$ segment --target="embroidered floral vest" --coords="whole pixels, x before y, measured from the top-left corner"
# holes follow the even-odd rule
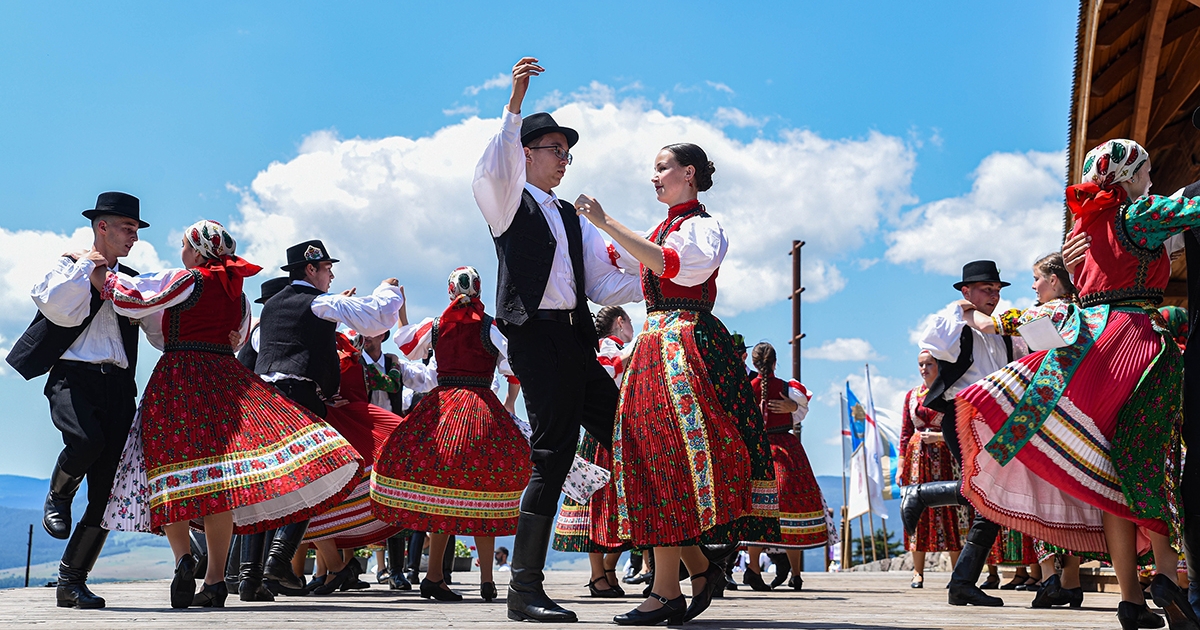
[[[239,294],[238,300],[231,298],[222,287],[214,272],[204,267],[189,269],[194,279],[194,288],[186,300],[166,310],[164,314],[163,329],[165,340],[164,351],[193,350],[226,354],[234,353],[229,338],[230,331],[239,331],[244,315],[245,302]]]
[[[643,265],[642,270],[642,286],[648,312],[672,310],[685,310],[711,312],[717,295],[716,280],[719,270],[715,270],[706,281],[695,286],[683,286],[662,278]],[[703,204],[670,210],[667,219],[654,229],[649,240],[662,246],[669,234],[679,230],[685,221],[697,217],[708,217]]]
[[[1140,243],[1146,242],[1124,218],[1128,202],[1119,206],[1081,220],[1075,231],[1090,234],[1093,240],[1087,256],[1077,271],[1075,283],[1079,291],[1081,305],[1086,307],[1128,300],[1146,300],[1156,304],[1161,302],[1170,276],[1170,259],[1164,247],[1145,248]]]

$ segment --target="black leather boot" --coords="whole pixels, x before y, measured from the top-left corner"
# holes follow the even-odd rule
[[[554,516],[544,516],[521,511],[518,520],[511,565],[511,574],[507,598],[508,618],[512,620],[557,623],[577,622],[577,616],[572,612],[561,607],[548,597],[543,588],[545,559],[554,524]]]
[[[920,518],[926,508],[967,505],[968,503],[961,493],[959,481],[939,481],[912,485],[903,487],[900,507],[902,522],[906,532],[911,536],[915,534]]]
[[[224,577],[228,590],[236,594],[240,583],[239,575],[239,571],[241,555],[241,542],[242,536],[236,534],[232,536],[228,555],[226,561]]]
[[[404,574],[404,563],[407,544],[407,537],[397,536],[390,537],[386,542],[386,552],[389,576],[388,580],[389,590],[395,590],[408,591],[412,590],[412,585],[406,578]]]
[[[105,607],[105,600],[91,592],[86,585],[86,579],[100,553],[109,532],[101,527],[79,524],[68,542],[60,564],[56,593],[57,607],[96,609]]]
[[[993,597],[985,593],[975,585],[986,562],[990,547],[985,547],[969,540],[965,544],[953,571],[948,589],[948,604],[958,606],[972,605],[979,606],[1003,606],[1003,600],[997,597]]]
[[[265,586],[263,582],[263,562],[266,533],[261,533],[239,536],[240,544],[240,561],[237,592],[241,601],[274,601],[274,596]]]
[[[306,532],[308,520],[301,522],[287,525],[276,530],[275,536],[270,548],[264,568],[264,578],[278,583],[285,594],[291,594],[287,590],[304,591],[305,583],[303,579],[295,575],[291,566],[291,562]]]
[[[71,535],[71,504],[84,476],[72,476],[61,469],[61,455],[59,461],[56,465],[50,479],[50,488],[44,503],[43,514],[43,526],[48,533],[56,539],[65,540]]]

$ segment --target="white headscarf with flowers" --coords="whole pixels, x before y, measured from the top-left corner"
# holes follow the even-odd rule
[[[1148,152],[1138,143],[1127,139],[1114,139],[1106,142],[1089,151],[1085,158],[1083,181],[1094,183],[1102,189],[1109,190],[1121,182],[1132,180],[1139,172],[1149,158]]]
[[[481,289],[481,281],[477,270],[469,266],[464,266],[456,269],[451,273],[448,279],[448,294],[452,300],[464,296],[468,298],[472,298],[479,297]]]
[[[187,241],[203,258],[215,260],[221,260],[226,256],[234,256],[236,249],[236,241],[221,224],[210,220],[201,220],[186,229],[183,236]]]

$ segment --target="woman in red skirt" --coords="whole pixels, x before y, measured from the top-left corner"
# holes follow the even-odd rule
[[[261,268],[235,256],[235,241],[219,223],[203,220],[185,230],[181,256],[185,268],[129,277],[100,268],[92,278],[120,315],[138,318],[150,341],[164,351],[148,383],[124,451],[104,522],[106,529],[165,533],[176,557],[176,575],[171,587],[171,607],[222,606],[228,593],[222,574],[232,532],[250,533],[309,518],[340,502],[350,491],[362,461],[348,441],[329,425],[287,400],[237,361],[233,351],[247,338],[250,307],[242,292],[243,278],[256,274]],[[200,593],[193,593],[195,560],[190,553],[188,526],[203,524],[211,558]]]
[[[924,406],[923,402],[929,386],[937,379],[938,363],[928,351],[922,351],[918,356],[918,369],[925,384],[909,391],[905,397],[901,437],[902,463],[897,473],[897,483],[902,486],[938,481],[952,481],[958,479],[958,470],[942,436],[942,413]],[[962,548],[961,531],[966,524],[962,507],[947,506],[927,509],[922,512],[913,536],[905,532],[905,546],[913,555],[913,569],[912,588],[922,588],[926,552],[950,552],[951,565],[955,564]]]
[[[440,562],[451,534],[473,535],[480,558],[492,558],[495,537],[515,534],[521,493],[528,481],[531,469],[529,444],[490,387],[495,369],[511,376],[506,357],[507,344],[480,302],[480,279],[473,267],[460,267],[451,274],[447,285],[452,302],[440,317],[401,328],[396,342],[408,358],[423,358],[432,346],[439,384],[418,403],[384,445],[371,478],[372,509],[377,518],[408,529],[430,533],[429,571],[420,584],[421,597],[456,602],[463,597],[447,587]],[[481,597],[488,602],[497,596],[490,562],[481,562]]]
[[[750,558],[758,558],[766,546],[785,549],[790,565],[798,569],[788,584],[793,590],[802,590],[803,581],[798,572],[801,565],[801,555],[804,549],[823,547],[828,541],[824,499],[801,441],[791,430],[798,428],[808,410],[809,396],[801,384],[795,381],[786,382],[774,376],[777,360],[775,350],[771,344],[762,341],[751,350],[751,361],[758,374],[751,382],[762,417],[774,462],[775,477],[779,488],[779,511],[781,542],[749,543],[747,551]],[[762,580],[759,562],[749,562],[743,577],[743,582],[760,592],[772,589]]]
[[[649,598],[636,609],[613,619],[623,626],[686,622],[704,611],[725,579],[723,568],[705,558],[698,544],[732,544],[742,540],[779,542],[778,500],[773,461],[745,366],[736,354],[731,334],[711,312],[717,295],[716,276],[729,244],[719,222],[698,202],[697,193],[710,189],[715,168],[698,145],[676,143],[665,148],[655,157],[653,183],[659,200],[669,207],[666,219],[645,238],[606,215],[596,200],[581,194],[575,209],[612,238],[642,265],[642,284],[648,312],[646,325],[634,348],[620,396],[613,440],[614,471],[621,536],[639,547],[654,547],[655,582]],[[691,575],[693,599],[689,607],[680,590],[677,574],[681,557]]]
[[[1084,183],[1067,187],[1066,201],[1076,220],[1074,232],[1091,236],[1091,246],[1075,277],[1081,306],[1065,308],[1057,323],[1065,346],[1033,353],[958,393],[958,432],[963,455],[963,493],[984,517],[1067,550],[1110,553],[1122,595],[1118,613],[1123,628],[1160,627],[1163,620],[1146,608],[1137,577],[1137,554],[1152,548],[1159,572],[1150,587],[1156,603],[1165,608],[1173,627],[1196,627],[1195,614],[1174,581],[1178,557],[1170,542],[1178,533],[1177,491],[1182,413],[1182,362],[1177,344],[1168,336],[1157,309],[1170,275],[1170,260],[1163,244],[1170,235],[1200,225],[1200,202],[1150,195],[1150,160],[1143,147],[1130,140],[1112,140],[1092,150],[1086,157]]]

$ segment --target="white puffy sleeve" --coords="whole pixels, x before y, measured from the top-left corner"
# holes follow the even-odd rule
[[[173,269],[158,272],[131,276],[118,272],[109,271],[101,294],[104,299],[110,299],[117,314],[137,319],[144,318],[163,311],[186,300],[192,293],[198,273],[185,269]]]
[[[801,383],[795,380],[789,380],[787,383],[788,387],[787,392],[788,397],[799,405],[797,410],[791,413],[792,419],[793,427],[799,427],[809,411],[809,406],[812,395]]]
[[[961,307],[955,305],[952,310],[945,311],[936,315],[924,332],[918,344],[919,348],[928,352],[937,360],[953,362],[958,360],[960,349],[960,342],[963,328],[966,324]]]
[[[405,300],[399,287],[381,283],[369,296],[361,297],[336,294],[326,294],[316,297],[311,304],[312,313],[321,319],[341,323],[366,336],[380,335],[395,326],[399,320],[399,311]]]
[[[63,327],[72,327],[81,325],[90,312],[91,291],[90,274],[95,267],[94,263],[86,258],[76,261],[64,256],[58,259],[52,268],[43,279],[32,288],[31,296],[38,309],[50,322]]]
[[[433,318],[425,318],[419,323],[400,327],[395,337],[395,342],[403,356],[410,360],[422,360],[428,356],[432,343]]]
[[[721,264],[727,252],[728,242],[718,221],[713,217],[696,217],[683,222],[679,230],[671,233],[663,241],[664,272],[661,277],[681,286],[696,286],[708,280]]]
[[[514,374],[509,364],[507,353],[507,341],[503,334],[499,331],[498,327],[493,321],[489,333],[491,342],[496,347],[499,352],[497,360],[497,368],[499,373],[507,377],[514,377]]]

